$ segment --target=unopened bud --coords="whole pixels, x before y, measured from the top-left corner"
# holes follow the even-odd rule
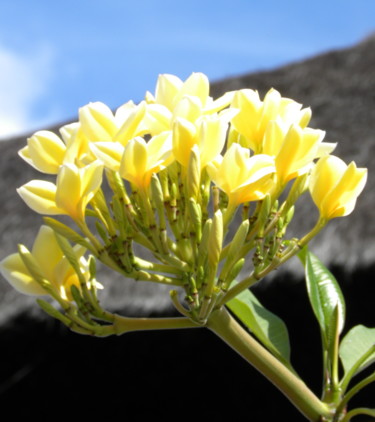
[[[224,281],[222,289],[225,290],[229,289],[230,285],[235,279],[239,274],[244,266],[245,260],[246,259],[242,258],[236,262],[232,267]]]
[[[153,174],[151,178],[151,190],[152,200],[158,210],[158,211],[164,208],[164,200],[162,188],[160,181],[157,175]]]
[[[267,194],[264,198],[262,202],[261,208],[258,217],[257,224],[259,224],[259,229],[263,228],[267,222],[269,218],[271,210],[271,199],[270,194]]]
[[[67,326],[70,327],[72,323],[72,321],[67,317],[62,314],[56,309],[50,303],[46,301],[41,299],[37,299],[36,301],[43,311],[54,318],[58,319],[59,320]]]
[[[209,263],[212,267],[216,267],[218,265],[222,248],[223,236],[223,217],[221,211],[217,210],[214,216],[212,226],[210,232],[208,246],[208,259]]]
[[[57,233],[74,243],[79,244],[83,246],[89,250],[93,252],[95,251],[94,247],[85,239],[77,233],[72,229],[64,224],[50,217],[45,216],[43,219],[46,225],[53,229],[55,233]]]
[[[200,243],[202,235],[202,213],[199,203],[198,205],[194,199],[195,198],[189,198],[188,207],[189,205],[189,211],[192,222],[194,229],[195,235],[198,243]]]
[[[199,194],[200,186],[200,156],[199,147],[196,145],[194,145],[190,153],[188,168],[187,173],[187,192],[188,198],[192,198],[197,199]]]
[[[289,192],[288,196],[286,200],[284,209],[287,211],[294,205],[299,197],[308,189],[309,181],[309,174],[306,173],[301,176],[298,177],[294,182]]]
[[[29,250],[23,245],[18,245],[18,251],[21,258],[24,264],[31,275],[42,287],[47,289],[51,286],[49,282],[45,277],[42,270],[33,256]]]
[[[312,112],[310,107],[307,108],[303,109],[302,109],[300,113],[299,127],[304,128],[309,124],[312,114]]]
[[[205,260],[207,256],[209,244],[210,232],[211,234],[212,220],[208,219],[205,224],[203,230],[201,241],[198,252],[198,266],[204,266]]]
[[[231,243],[230,243],[228,252],[226,256],[226,259],[219,278],[224,281],[227,277],[229,272],[233,266],[235,262],[239,259],[239,255],[246,238],[249,228],[249,221],[245,219],[239,227]]]

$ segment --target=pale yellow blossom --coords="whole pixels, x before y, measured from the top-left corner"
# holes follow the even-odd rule
[[[264,136],[262,152],[275,157],[275,162],[279,183],[283,185],[292,179],[302,175],[310,170],[313,164],[313,160],[329,153],[335,148],[336,144],[322,142],[325,135],[324,131],[308,128],[302,128],[298,125],[286,126],[280,119],[269,122]]]
[[[129,181],[139,188],[143,189],[148,187],[150,183],[152,174],[158,172],[167,166],[173,159],[171,152],[172,147],[171,142],[171,136],[169,132],[162,132],[164,133],[154,136],[148,143],[142,137],[137,137],[128,142],[124,150],[121,161],[120,169],[120,173],[123,178]]]
[[[32,247],[31,254],[35,261],[38,267],[38,272],[63,299],[71,300],[71,296],[70,289],[73,284],[79,289],[79,281],[77,275],[72,267],[64,256],[58,244],[53,230],[46,226],[42,226],[39,231]],[[29,295],[46,295],[47,291],[35,280],[26,266],[19,253],[14,253],[2,260],[0,264],[0,272],[9,283],[16,289],[22,293]],[[75,245],[74,250],[77,260],[80,264],[84,274],[88,275],[87,267],[87,263],[83,256],[85,252],[85,248]]]
[[[86,166],[79,169],[75,164],[65,164],[61,166],[57,177],[57,181],[56,185],[50,182],[38,180],[33,180],[16,190],[28,206],[38,213],[47,215],[66,214],[76,221],[83,223],[86,206],[100,187],[102,179],[103,165],[98,160]]]
[[[62,140],[57,135],[50,131],[43,130],[37,132],[27,140],[27,145],[19,151],[19,155],[29,164],[41,172],[49,174],[57,174],[60,166],[63,163],[66,150],[66,146]]]
[[[344,161],[335,156],[325,156],[318,161],[312,172],[310,180],[310,192],[314,202],[318,208],[322,219],[331,219],[337,217],[345,216],[351,213],[355,206],[357,198],[362,191],[367,181],[367,168],[357,168],[353,161],[347,166]]]
[[[227,194],[231,204],[239,204],[244,202],[262,200],[265,196],[274,186],[273,175],[276,171],[273,158],[264,154],[260,154],[250,157],[250,151],[242,147],[238,144],[232,144],[223,157],[220,156],[206,167],[213,182],[223,191]]]
[[[244,142],[246,147],[251,149],[257,153],[262,153],[262,146],[263,138],[269,122],[278,119],[282,121],[287,126],[294,124],[298,125],[303,128],[307,126],[311,116],[311,111],[309,108],[301,110],[301,105],[293,100],[282,97],[278,91],[274,89],[269,90],[263,101],[261,101],[258,92],[250,89],[244,89],[236,92],[231,106],[240,110],[232,120],[233,128],[244,137]]]

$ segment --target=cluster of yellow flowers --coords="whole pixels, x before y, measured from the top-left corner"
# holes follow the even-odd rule
[[[231,244],[223,245],[229,223],[240,203],[246,211],[251,200],[258,204],[252,215],[246,213],[242,227],[242,255],[259,245],[256,239],[270,233],[276,226],[281,234],[291,217],[287,215],[300,194],[308,188],[320,214],[320,223],[350,213],[366,181],[367,171],[351,163],[348,167],[340,158],[330,155],[336,145],[323,142],[325,132],[308,127],[312,111],[270,89],[262,101],[256,91],[245,89],[227,93],[214,101],[209,95],[209,80],[202,73],[193,73],[185,82],[172,75],[160,75],[154,96],[147,91],[144,101],[137,105],[130,101],[113,112],[101,102],[90,103],[79,110],[79,121],[62,127],[59,136],[49,131],[36,132],[19,153],[22,158],[41,172],[57,175],[56,184],[34,179],[17,190],[30,209],[45,215],[67,214],[76,222],[85,238],[79,238],[81,243],[108,265],[137,279],[166,282],[184,287],[189,276],[188,295],[192,301],[201,287],[200,296],[211,297],[217,274],[206,268],[211,266],[218,270],[218,262],[228,256]],[[79,285],[78,275],[66,270],[66,259],[53,238],[57,228],[55,220],[49,219],[49,225],[55,230],[45,227],[40,231],[29,257],[38,269],[33,275],[25,253],[14,254],[0,262],[2,274],[19,290],[28,294],[43,293],[42,279],[55,287],[64,298],[71,298],[69,290],[71,284]],[[135,240],[153,253],[162,264],[149,263],[134,257],[129,244]],[[108,207],[101,189],[104,172],[115,197]],[[290,192],[288,205],[280,209],[277,201],[289,182],[297,179]],[[99,239],[92,234],[86,223],[86,216],[96,216]],[[209,219],[210,193],[213,184],[214,217]],[[157,271],[176,275],[172,278],[156,275]],[[75,253],[84,266],[81,247]],[[174,233],[174,239],[167,235],[168,231]],[[259,225],[251,226],[257,218]],[[224,270],[230,273],[229,263]],[[205,241],[208,254],[203,251]],[[276,221],[281,215],[282,223]]]

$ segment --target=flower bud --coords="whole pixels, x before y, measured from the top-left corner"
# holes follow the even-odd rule
[[[208,261],[210,266],[216,268],[219,262],[222,247],[223,237],[223,217],[221,211],[217,210],[214,216],[209,236],[208,245]]]
[[[199,194],[200,188],[200,155],[198,146],[194,145],[192,149],[191,149],[188,168],[187,179],[187,192],[188,198],[193,198],[197,200]]]

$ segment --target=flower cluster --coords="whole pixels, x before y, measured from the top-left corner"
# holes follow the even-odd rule
[[[41,172],[56,175],[56,184],[36,179],[19,188],[18,192],[28,206],[38,213],[46,215],[68,214],[78,226],[80,234],[49,216],[38,237],[31,253],[24,247],[1,262],[0,271],[14,287],[26,294],[51,294],[62,303],[69,302],[80,306],[80,297],[88,301],[86,290],[95,289],[94,275],[83,256],[83,250],[88,249],[97,258],[113,269],[136,280],[153,281],[181,287],[186,292],[186,302],[181,304],[173,290],[172,300],[181,312],[203,324],[210,312],[287,260],[331,219],[349,214],[366,182],[367,171],[331,155],[335,145],[323,142],[325,132],[308,127],[311,116],[311,110],[271,89],[262,100],[256,91],[246,89],[227,93],[215,100],[209,96],[209,81],[202,73],[193,73],[185,82],[173,75],[160,75],[154,95],[147,92],[144,100],[137,105],[130,101],[113,112],[101,102],[90,103],[80,109],[78,122],[63,126],[59,136],[49,131],[37,131],[19,153],[22,158]],[[316,227],[302,239],[285,239],[286,229],[292,218],[296,200],[309,189],[320,214]],[[136,242],[156,257],[154,263],[135,256],[133,247]],[[238,283],[232,284],[244,265],[245,259],[253,259],[253,271]],[[242,222],[239,227],[229,231],[238,207],[242,207]],[[110,199],[102,186],[104,177],[113,193]],[[280,196],[292,181],[285,202],[280,203]],[[92,225],[88,220],[95,220],[95,233]],[[70,241],[80,245],[71,247]]]

